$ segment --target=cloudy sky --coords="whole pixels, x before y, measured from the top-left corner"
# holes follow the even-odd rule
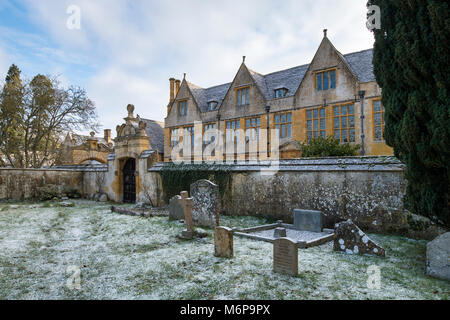
[[[25,77],[31,78],[38,73],[56,75],[65,86],[74,85],[85,88],[89,96],[96,104],[101,122],[105,128],[115,128],[126,115],[126,104],[132,103],[141,117],[163,121],[169,96],[169,77],[183,78],[183,73],[187,73],[187,80],[203,87],[231,82],[245,54],[248,67],[263,74],[276,71],[310,62],[323,36],[323,29],[328,28],[328,36],[342,54],[373,47],[373,35],[365,28],[366,1],[350,0],[329,1],[325,0],[157,0],[0,0],[0,79],[4,79],[9,65],[16,63]],[[80,9],[80,29],[67,27],[68,19],[75,17],[68,9],[73,4]]]

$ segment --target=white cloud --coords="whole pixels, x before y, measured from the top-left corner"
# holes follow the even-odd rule
[[[322,30],[327,27],[329,37],[342,54],[371,47],[374,38],[365,27],[365,3],[352,0],[330,1],[323,0],[285,1],[253,0],[203,1],[199,0],[179,1],[70,0],[40,1],[25,0],[30,10],[30,18],[44,34],[49,34],[57,46],[48,52],[43,47],[38,54],[56,56],[67,64],[80,63],[93,74],[83,81],[90,97],[96,102],[101,120],[106,127],[113,128],[122,121],[127,103],[135,104],[137,113],[144,117],[164,120],[168,98],[168,78],[174,76],[180,79],[185,71],[189,81],[205,87],[230,82],[233,78],[242,60],[243,55],[247,56],[247,65],[258,72],[267,73],[310,62],[323,36]],[[66,28],[67,8],[71,3],[81,7],[81,31],[71,31]],[[72,70],[65,66],[51,68],[65,72],[64,77],[73,82]]]

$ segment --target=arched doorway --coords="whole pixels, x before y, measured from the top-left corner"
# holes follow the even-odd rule
[[[123,202],[128,203],[135,203],[136,201],[136,178],[135,174],[136,170],[136,162],[134,158],[129,158],[126,162],[123,169]]]

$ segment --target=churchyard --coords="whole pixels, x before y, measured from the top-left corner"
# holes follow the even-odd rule
[[[181,237],[187,226],[178,219],[169,220],[168,215],[159,210],[157,216],[135,216],[111,212],[111,204],[85,200],[72,200],[74,207],[62,207],[59,201],[0,203],[0,299],[250,299],[431,299],[450,299],[450,285],[448,281],[432,278],[426,275],[426,241],[409,239],[404,237],[373,234],[367,235],[387,252],[384,258],[374,255],[349,254],[333,250],[334,242],[328,242],[298,251],[298,274],[292,275],[274,272],[274,243],[234,235],[232,258],[222,258],[215,255],[220,248],[215,248],[214,227],[196,227],[195,231],[203,236],[185,240]],[[220,225],[241,230],[278,223],[269,219],[220,215]],[[284,259],[284,249],[281,245],[276,254],[276,258]],[[117,205],[116,209],[125,211],[135,207],[130,205]],[[228,237],[225,231],[220,237]],[[380,278],[376,279],[378,269]]]

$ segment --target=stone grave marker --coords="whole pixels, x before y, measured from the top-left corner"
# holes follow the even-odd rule
[[[286,228],[283,228],[279,227],[274,230],[274,237],[275,239],[280,238],[286,237],[287,236],[286,232]]]
[[[184,209],[182,202],[182,197],[179,195],[175,195],[177,196],[172,197],[169,202],[169,220],[172,221],[177,220],[181,220],[185,218]]]
[[[298,243],[288,238],[279,238],[274,241],[273,246],[273,268],[274,272],[286,274],[294,276],[298,275]]]
[[[321,211],[306,210],[298,209],[294,209],[294,227],[296,230],[303,231],[318,232],[322,232],[323,228],[323,215]]]
[[[385,257],[385,249],[380,246],[373,241],[357,226],[350,220],[347,221],[339,223],[335,225],[335,230],[334,251],[339,251],[344,252],[348,254],[367,254],[380,256]]]
[[[206,180],[200,180],[190,185],[190,192],[191,196],[194,200],[193,213],[193,217],[195,224],[199,226],[210,227],[214,228],[219,225],[219,190],[218,186],[210,181]]]
[[[446,232],[448,233],[443,234],[427,244],[427,250],[426,254],[427,260],[427,274],[434,277],[450,281],[450,232]]]
[[[182,233],[182,237],[186,239],[192,239],[194,236],[194,224],[192,214],[193,200],[192,198],[188,198],[188,192],[186,191],[181,192],[181,193],[183,209],[184,209],[184,216],[187,230],[183,231]]]
[[[229,228],[220,226],[216,227],[214,232],[215,254],[216,257],[225,258],[233,258],[233,230]]]

